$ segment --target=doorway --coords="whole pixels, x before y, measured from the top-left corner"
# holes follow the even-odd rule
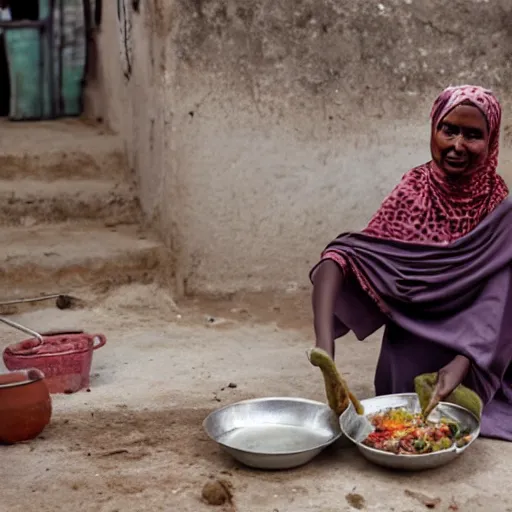
[[[0,21],[5,22],[14,21],[37,21],[39,18],[39,0],[0,0]],[[8,62],[5,43],[4,31],[0,26],[0,117],[5,117],[9,115],[10,96],[11,92]]]

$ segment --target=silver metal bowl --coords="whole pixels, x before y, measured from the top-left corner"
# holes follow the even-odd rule
[[[224,450],[241,463],[254,468],[275,470],[292,468],[308,463],[325,448],[335,442],[341,435],[339,420],[333,412],[326,404],[301,398],[283,397],[273,397],[247,400],[226,406],[211,413],[203,422],[203,426],[209,437],[220,445]]]
[[[365,410],[365,415],[361,416],[357,414],[351,403],[348,409],[340,416],[340,424],[342,432],[356,445],[365,458],[374,463],[389,468],[410,471],[416,471],[440,467],[452,461],[466,451],[480,434],[480,422],[471,412],[459,406],[444,402],[440,403],[428,417],[434,421],[438,421],[442,416],[459,422],[463,428],[468,428],[472,437],[471,441],[465,446],[460,448],[453,446],[449,449],[433,453],[414,455],[393,454],[372,448],[361,443],[374,429],[366,416],[381,412],[391,408],[404,408],[408,411],[416,413],[421,411],[419,399],[415,392],[400,394],[388,395],[362,400],[361,403]]]

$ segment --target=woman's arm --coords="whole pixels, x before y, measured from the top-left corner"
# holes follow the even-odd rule
[[[334,308],[337,294],[343,282],[343,272],[337,263],[329,259],[327,259],[321,263],[315,271],[313,278],[312,304],[314,316],[314,327],[316,338],[316,346],[324,350],[334,359],[335,352],[334,341]]]

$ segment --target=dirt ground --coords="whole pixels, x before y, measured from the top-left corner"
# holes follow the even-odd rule
[[[129,286],[101,299],[88,308],[64,312],[53,308],[35,309],[11,317],[36,329],[77,328],[106,334],[108,343],[94,354],[90,392],[53,396],[53,421],[36,441],[0,448],[0,511],[45,512],[69,511],[92,512],[156,511],[205,512],[219,510],[242,512],[338,512],[354,510],[411,512],[432,509],[443,511],[512,511],[512,501],[508,490],[512,474],[512,445],[481,439],[459,460],[443,469],[417,474],[394,473],[369,464],[343,439],[302,468],[281,472],[268,472],[246,469],[221,451],[202,431],[202,420],[215,408],[244,398],[270,396],[298,396],[325,401],[321,373],[309,364],[304,351],[312,345],[308,296],[302,293],[277,296],[236,296],[212,301],[189,300],[176,306],[167,296],[151,286]],[[337,363],[360,398],[372,395],[373,371],[379,348],[378,337],[362,343],[350,337],[339,343]],[[233,487],[233,506],[214,507],[201,502],[202,485],[214,478],[226,479]],[[25,337],[3,325],[0,329],[1,347]],[[413,493],[417,492],[434,501],[430,502]]]

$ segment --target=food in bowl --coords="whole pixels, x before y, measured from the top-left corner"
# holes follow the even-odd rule
[[[402,408],[395,408],[367,416],[375,430],[366,437],[362,444],[372,448],[390,453],[402,455],[417,455],[431,453],[449,449],[455,444],[459,447],[467,445],[471,441],[472,437],[467,429],[462,428],[460,424],[452,419],[442,418],[438,421],[425,421],[421,413],[414,413]]]

